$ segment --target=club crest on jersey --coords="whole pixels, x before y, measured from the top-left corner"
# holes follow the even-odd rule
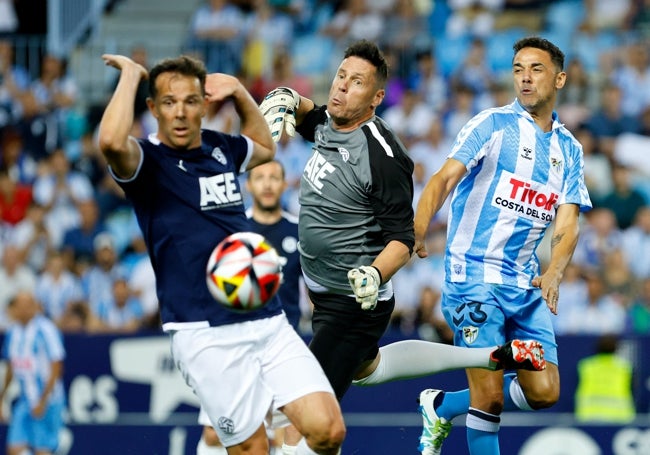
[[[234,433],[235,427],[234,423],[231,419],[224,417],[220,417],[218,420],[218,427],[224,431],[225,433],[230,434]]]
[[[559,158],[551,157],[551,165],[553,169],[557,172],[559,172],[562,170],[563,164],[562,160],[557,159]]]
[[[350,154],[348,150],[342,147],[340,147],[339,146],[338,151],[342,158],[344,162],[347,162],[349,160],[350,156]]]
[[[212,157],[216,160],[222,165],[226,165],[227,161],[226,157],[225,156],[219,147],[215,147],[212,152]]]
[[[478,336],[478,331],[480,330],[476,327],[472,326],[462,327],[463,334],[463,338],[465,342],[465,343],[469,345],[475,342]]]
[[[458,264],[454,264],[453,266],[453,270],[456,275],[460,275],[462,272],[462,265]]]
[[[523,158],[528,160],[532,160],[532,157],[533,151],[531,148],[524,146],[520,155]]]

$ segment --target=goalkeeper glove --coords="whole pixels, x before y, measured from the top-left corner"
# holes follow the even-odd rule
[[[356,297],[356,301],[361,304],[362,310],[373,310],[376,306],[378,298],[378,293],[381,282],[381,275],[378,269],[373,266],[360,266],[362,267],[351,269],[347,274],[349,282],[353,290]]]
[[[295,90],[285,87],[278,87],[267,94],[259,107],[271,131],[272,139],[278,143],[284,129],[289,136],[294,136],[295,132],[296,122],[295,116],[301,100],[300,96]]]

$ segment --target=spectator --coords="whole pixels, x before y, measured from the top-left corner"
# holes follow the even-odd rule
[[[110,298],[105,300],[101,300],[96,310],[96,315],[100,324],[92,330],[113,333],[132,333],[136,331],[140,328],[144,314],[140,300],[133,294],[125,277],[118,277],[113,281],[112,292]]]
[[[0,168],[0,221],[13,226],[23,220],[26,214],[28,208],[32,201],[32,188],[28,185],[19,183],[10,177],[8,170],[5,168]]]
[[[446,35],[452,37],[458,37],[468,35],[478,37],[488,37],[493,30],[496,16],[499,14],[503,7],[505,0],[448,0],[448,5],[451,10],[451,14],[446,23]]]
[[[452,90],[458,93],[471,91],[473,93],[478,110],[482,110],[491,106],[491,91],[496,82],[496,78],[487,59],[485,40],[479,39],[474,39],[465,57],[462,62],[452,74],[451,79]]]
[[[583,153],[585,180],[589,193],[593,200],[598,201],[613,190],[611,161],[597,149],[597,141],[592,131],[583,124],[577,127],[574,131],[574,135],[583,148]]]
[[[613,2],[610,0],[584,0],[585,16],[583,23],[579,26],[581,30],[592,33],[608,30],[619,30],[624,28],[625,22],[631,8],[632,4],[631,0],[620,0]]]
[[[131,241],[132,255],[138,257],[133,261],[129,276],[129,286],[133,294],[141,303],[143,314],[143,326],[157,329],[160,325],[158,313],[158,300],[156,290],[156,281],[154,271],[142,235],[139,235]]]
[[[426,180],[436,171],[441,167],[451,149],[453,142],[444,134],[443,125],[437,118],[433,118],[430,122],[426,134],[412,144],[409,150],[409,155],[415,163],[421,163],[424,167],[424,172]],[[414,197],[414,203],[418,202]]]
[[[639,117],[643,110],[650,105],[650,57],[648,52],[647,43],[636,42],[623,49],[626,57],[620,66],[614,70],[611,76],[611,80],[618,86],[621,91],[621,110],[624,115],[632,117]]]
[[[21,259],[19,249],[13,245],[6,245],[2,253],[2,262],[0,266],[0,331],[4,331],[9,325],[9,318],[6,310],[10,302],[19,291],[30,290],[34,289],[36,282],[36,275]]]
[[[622,250],[628,266],[635,277],[640,280],[650,278],[650,207],[646,205],[638,210],[633,224],[622,232]]]
[[[54,250],[52,237],[45,225],[45,208],[34,202],[31,203],[27,211],[25,218],[16,225],[10,234],[9,242],[18,248],[21,260],[35,272],[40,273],[45,267],[47,256]]]
[[[251,79],[260,77],[271,66],[271,62],[275,59],[276,52],[287,48],[292,44],[294,36],[294,22],[290,16],[277,9],[266,0],[252,0],[253,9],[246,19],[246,46],[244,52],[243,65],[245,77]]]
[[[100,219],[99,209],[96,201],[93,198],[78,202],[77,207],[79,215],[79,224],[65,231],[61,247],[65,263],[69,269],[73,269],[74,263],[78,261],[91,262],[95,255],[94,242],[99,233],[106,231],[106,227]]]
[[[598,201],[593,206],[606,208],[612,211],[616,217],[618,227],[621,229],[626,229],[632,224],[638,210],[642,207],[646,206],[647,202],[642,194],[632,186],[631,177],[631,170],[627,167],[623,165],[615,163],[612,168],[613,190],[606,194]]]
[[[260,102],[266,94],[276,87],[284,86],[294,88],[301,93],[305,93],[305,96],[312,96],[313,88],[311,80],[306,76],[296,74],[293,69],[293,58],[289,50],[285,49],[276,49],[271,64],[271,74],[261,74],[251,85],[251,94]]]
[[[113,297],[113,285],[116,280],[123,277],[125,273],[123,268],[119,265],[113,237],[107,233],[103,233],[95,237],[94,244],[95,253],[93,263],[81,274],[82,286],[84,294],[84,298],[88,303],[92,312],[96,314],[101,303],[110,301]]]
[[[601,335],[608,334],[621,334],[625,331],[626,317],[626,311],[622,303],[613,295],[607,293],[604,275],[599,272],[590,272],[586,274],[587,290],[587,302],[574,301],[567,305],[565,318],[567,334]]]
[[[35,181],[33,186],[34,200],[47,209],[46,224],[53,237],[56,249],[60,247],[66,230],[78,225],[79,219],[77,208],[78,203],[94,197],[94,190],[89,180],[85,175],[70,169],[70,164],[63,149],[56,149],[47,161],[44,171]]]
[[[0,167],[7,169],[11,178],[19,184],[28,185],[32,186],[37,174],[37,164],[27,151],[24,144],[24,141],[19,130],[14,127],[7,127],[1,132],[0,155]]]
[[[477,112],[477,108],[475,105],[475,94],[471,87],[463,85],[457,85],[452,90],[452,96],[450,102],[449,109],[444,113],[443,120],[445,127],[445,136],[454,138],[461,129]]]
[[[574,58],[569,61],[567,68],[567,81],[563,89],[558,94],[558,103],[557,108],[558,114],[563,120],[567,128],[572,131],[587,120],[590,116],[592,111],[598,107],[594,101],[598,98],[590,76],[580,58]]]
[[[640,128],[638,120],[634,117],[625,114],[622,110],[621,90],[618,86],[608,81],[601,90],[601,96],[599,108],[593,113],[587,121],[587,125],[598,141],[598,148],[607,156],[611,159],[613,157],[614,143],[617,136],[625,132],[637,133]]]
[[[596,208],[585,214],[585,218],[586,223],[582,226],[579,240],[573,256],[573,261],[587,271],[596,271],[602,269],[605,256],[615,250],[621,248],[622,240],[622,234],[616,223],[616,218],[614,214],[611,210],[604,208]]]
[[[12,41],[9,39],[0,37],[0,127],[5,127],[15,122],[20,117],[20,99],[29,86],[30,80],[29,75],[25,69],[14,64],[14,49]],[[4,17],[0,10],[0,17]]]
[[[552,319],[553,325],[557,335],[563,335],[571,333],[573,321],[572,310],[573,306],[580,307],[588,301],[588,288],[587,281],[579,266],[575,263],[570,263],[566,268],[563,280],[559,287],[558,314]]]
[[[409,84],[436,114],[441,114],[446,107],[449,88],[446,79],[439,70],[434,54],[430,49],[426,49],[417,53],[415,57],[416,66],[409,78]]]
[[[38,276],[34,292],[35,296],[42,306],[45,315],[51,319],[59,326],[62,319],[70,303],[82,299],[82,293],[81,284],[79,278],[67,269],[63,255],[58,252],[53,252],[49,255],[45,270]]]
[[[282,196],[282,206],[291,213],[297,215],[300,207],[299,198],[300,183],[306,165],[309,158],[310,144],[303,139],[298,135],[292,137],[283,132],[277,145],[275,157],[283,166],[285,171],[285,180],[287,183],[287,187]]]
[[[385,24],[384,17],[380,14],[368,7],[368,0],[344,0],[342,6],[333,16],[329,22],[318,31],[322,34],[331,37],[336,40],[338,47],[343,48],[355,41],[362,39],[366,39],[370,41],[378,41],[385,30]]]
[[[417,0],[396,0],[391,10],[387,12],[386,17],[384,30],[380,37],[383,46],[390,46],[396,54],[397,58],[397,66],[392,70],[397,72],[402,77],[407,77],[412,72],[415,61],[417,50],[431,45],[427,21],[426,17],[420,14],[415,4]]]
[[[650,335],[650,277],[646,277],[641,281],[640,286],[639,293],[633,301],[630,306],[627,313],[627,319],[628,331],[636,335]]]
[[[425,136],[431,124],[436,119],[435,114],[427,103],[419,97],[417,92],[411,88],[407,88],[404,92],[400,102],[393,106],[387,108],[382,115],[384,119],[405,144],[407,147],[415,141],[419,140]]]
[[[241,66],[241,57],[245,42],[245,17],[242,11],[229,0],[208,0],[194,12],[190,27],[190,40],[189,47],[205,61],[209,72],[220,72],[230,74],[239,74]]]

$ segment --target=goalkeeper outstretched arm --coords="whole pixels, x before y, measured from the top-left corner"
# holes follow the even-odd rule
[[[296,126],[300,125],[306,114],[314,108],[314,104],[310,99],[303,97],[294,90],[288,87],[277,87],[266,95],[259,108],[271,132],[272,137],[275,142],[278,142],[285,131],[290,137],[295,135]]]

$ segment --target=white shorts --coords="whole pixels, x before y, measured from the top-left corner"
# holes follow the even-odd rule
[[[198,397],[201,405],[224,446],[236,445],[248,439],[265,420],[270,428],[289,424],[286,418],[278,420],[280,407],[310,393],[319,392],[334,393],[319,363],[282,314],[271,318],[214,327],[180,330],[171,333],[171,348],[175,363],[187,383]]]

